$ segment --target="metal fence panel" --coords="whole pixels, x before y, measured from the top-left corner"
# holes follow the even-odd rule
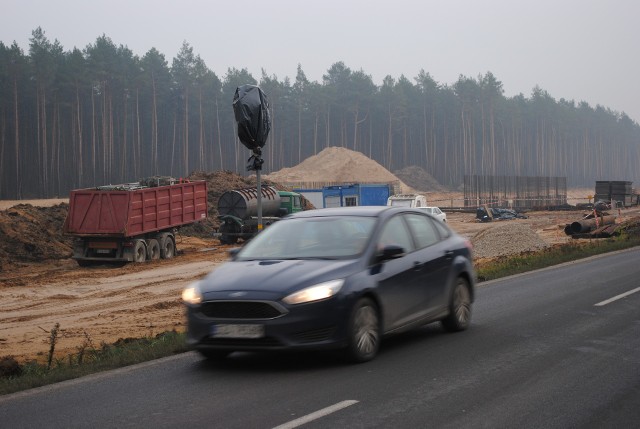
[[[529,208],[537,208],[562,206],[567,204],[567,177],[561,177],[501,176],[465,175],[464,180],[464,207],[477,207],[485,205],[496,207]]]

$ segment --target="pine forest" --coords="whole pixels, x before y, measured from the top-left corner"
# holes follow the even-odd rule
[[[265,72],[257,79],[245,69],[228,68],[225,76],[216,76],[186,41],[171,61],[154,48],[140,56],[104,35],[83,49],[64,50],[58,41],[51,41],[40,27],[33,31],[27,53],[16,44],[0,44],[0,199],[66,197],[71,189],[132,182],[154,175],[185,177],[195,171],[227,170],[249,175],[245,168],[250,152],[237,141],[232,102],[236,87],[245,84],[259,85],[269,98],[272,128],[263,152],[265,174],[292,166],[332,145],[361,152],[392,172],[413,165],[421,167],[444,185],[459,187],[465,175],[565,176],[569,186],[593,187],[596,180],[624,180],[637,182],[640,178],[640,126],[627,115],[599,105],[556,98],[537,86],[529,95],[505,96],[501,81],[490,72],[473,77],[460,75],[455,84],[438,84],[425,69],[412,78],[386,76],[379,87],[364,70],[352,70],[342,61],[331,64],[320,82],[308,80],[300,64],[294,79],[276,77]]]

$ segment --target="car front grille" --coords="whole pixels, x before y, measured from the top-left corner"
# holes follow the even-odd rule
[[[298,341],[302,343],[310,343],[315,342],[324,341],[330,338],[333,334],[335,330],[335,326],[323,328],[299,332],[294,334],[293,337]]]
[[[204,315],[211,318],[230,319],[273,319],[282,316],[287,312],[283,309],[277,307],[275,303],[259,301],[212,301],[202,303],[200,307],[200,312]]]

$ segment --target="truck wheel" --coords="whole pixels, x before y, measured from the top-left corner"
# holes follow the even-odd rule
[[[170,234],[162,234],[160,237],[160,255],[162,259],[172,259],[175,255],[175,246],[173,238]]]
[[[147,243],[147,259],[152,260],[156,260],[160,258],[160,246],[157,240],[155,239],[150,239]]]
[[[133,255],[133,262],[138,262],[136,263],[145,262],[147,258],[147,253],[146,244],[144,240],[135,240]]]

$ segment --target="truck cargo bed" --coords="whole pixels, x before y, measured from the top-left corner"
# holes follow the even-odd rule
[[[71,191],[69,201],[69,212],[64,225],[64,233],[77,236],[131,237],[184,225],[207,218],[207,187],[204,181],[197,182],[183,183],[154,187],[146,187],[129,190],[115,190],[83,189]]]

